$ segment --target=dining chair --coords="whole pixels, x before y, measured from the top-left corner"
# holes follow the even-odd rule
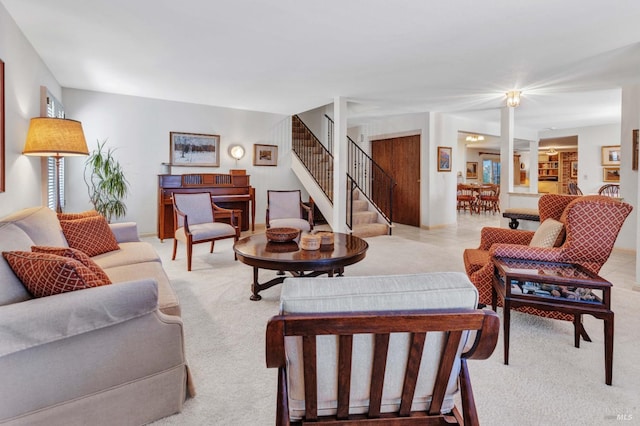
[[[606,184],[599,188],[598,194],[602,195],[617,198],[619,197],[619,184]]]

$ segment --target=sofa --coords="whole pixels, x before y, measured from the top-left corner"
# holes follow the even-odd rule
[[[0,424],[25,425],[140,425],[181,411],[185,399],[194,394],[185,357],[183,328],[179,302],[171,286],[158,255],[150,244],[139,240],[135,223],[109,224],[119,248],[90,258],[106,273],[112,284],[37,298],[31,296],[4,258],[0,257],[0,397]],[[56,213],[46,207],[35,207],[22,210],[0,219],[0,252],[30,251],[32,246],[69,247]]]

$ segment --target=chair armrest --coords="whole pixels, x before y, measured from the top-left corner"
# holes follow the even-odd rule
[[[231,226],[235,228],[239,228],[240,219],[238,215],[241,215],[241,210],[237,210],[224,208],[218,206],[214,203],[212,203],[213,211],[214,215],[214,219],[219,216],[224,218],[229,217]]]
[[[493,244],[489,250],[489,254],[493,257],[502,257],[515,258],[525,260],[532,260],[556,262],[562,262],[564,259],[564,250],[560,247],[549,248],[541,247],[532,247],[527,245],[511,244]]]
[[[158,296],[157,282],[152,279],[145,279],[80,290],[26,301],[0,307],[0,356],[2,356],[96,330],[143,316],[157,310]]]
[[[129,242],[138,242],[140,241],[136,222],[123,222],[121,223],[113,223],[109,224],[110,228],[114,235],[118,243]]]
[[[311,226],[313,227],[314,221],[313,215],[314,207],[314,203],[313,199],[309,196],[309,206],[308,206],[301,202],[300,205],[302,209],[306,211],[307,215],[307,219]]]
[[[482,328],[475,333],[475,339],[471,348],[461,355],[463,358],[470,359],[488,359],[492,354],[497,344],[500,326],[500,320],[496,312],[486,310],[482,310],[485,316],[483,321]]]
[[[519,230],[515,230],[503,228],[491,227],[484,227],[481,231],[481,240],[479,249],[484,250],[489,250],[493,244],[500,243],[511,244],[528,245],[533,237],[534,233],[533,231]]]
[[[182,221],[182,226],[184,229],[186,234],[189,235],[190,233],[187,215],[181,211],[174,205],[175,218],[174,223],[174,233],[180,226],[179,222]]]

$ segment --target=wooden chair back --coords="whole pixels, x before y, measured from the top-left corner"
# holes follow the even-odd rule
[[[606,184],[599,188],[598,194],[611,197],[618,198],[619,198],[619,184]]]
[[[494,350],[498,338],[499,320],[495,313],[487,310],[463,309],[448,310],[390,311],[279,315],[272,318],[267,325],[266,342],[266,355],[267,367],[278,368],[277,425],[295,425],[307,422],[325,422],[336,425],[345,424],[370,424],[375,418],[376,424],[396,425],[451,424],[478,425],[478,420],[466,363],[467,359],[487,359]],[[318,372],[317,357],[318,340],[333,335],[337,342],[337,372],[338,376],[337,407],[334,415],[321,416],[318,412]],[[358,345],[354,345],[355,335],[373,334],[373,362],[370,374],[369,404],[365,414],[350,413],[352,375],[356,367]],[[381,407],[389,353],[390,341],[395,333],[409,333],[408,356],[400,378],[394,378],[402,383],[402,392],[396,411],[388,412]],[[288,377],[285,341],[292,336],[301,337],[304,369],[305,415],[300,422],[290,420],[288,402],[288,383],[295,378]],[[432,333],[442,335],[441,345],[427,358],[435,357],[437,361],[434,384],[424,395],[417,395],[418,377],[424,364],[423,351],[433,351],[434,347],[425,344]],[[456,406],[449,412],[441,413],[443,402],[449,393],[457,369],[463,409],[462,416]],[[475,340],[468,350],[462,351],[463,337],[468,330],[476,331]],[[412,409],[415,398],[422,396],[431,401],[421,409]]]

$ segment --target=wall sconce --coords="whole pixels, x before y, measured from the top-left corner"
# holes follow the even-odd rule
[[[517,91],[513,90],[515,91],[510,91],[506,93],[507,97],[507,106],[515,108],[515,107],[519,106],[521,98],[521,91]]]
[[[236,162],[244,157],[245,153],[245,149],[240,145],[234,145],[229,148],[229,152],[230,156],[236,160]]]
[[[59,118],[31,118],[26,140],[23,151],[23,155],[37,156],[54,157],[56,166],[56,212],[62,213],[60,195],[60,158],[68,156],[80,156],[89,154],[81,123],[78,121]]]

